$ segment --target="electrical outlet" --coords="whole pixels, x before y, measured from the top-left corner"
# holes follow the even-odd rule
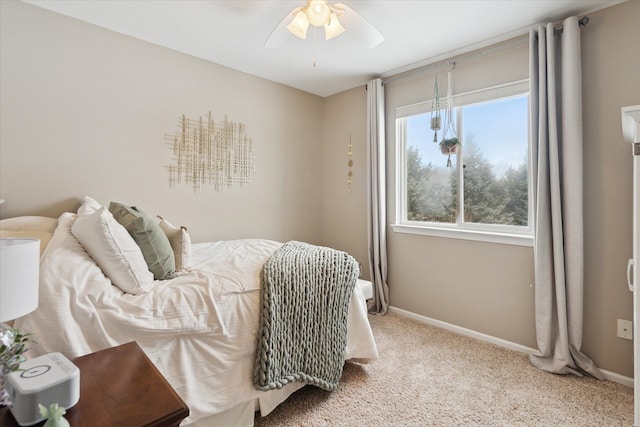
[[[624,339],[631,340],[633,339],[633,326],[632,321],[617,319],[617,336]]]

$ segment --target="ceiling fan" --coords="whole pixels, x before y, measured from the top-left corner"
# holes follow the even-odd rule
[[[341,3],[332,4],[326,0],[307,0],[305,6],[296,8],[289,12],[272,32],[265,43],[265,47],[272,48],[282,45],[291,34],[306,40],[309,24],[315,28],[323,27],[325,32],[325,39],[329,40],[347,31],[363,43],[367,47],[372,48],[383,42],[384,38],[371,24],[349,7]]]

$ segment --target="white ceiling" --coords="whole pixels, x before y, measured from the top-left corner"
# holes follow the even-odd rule
[[[321,96],[327,96],[363,84],[372,77],[389,75],[497,42],[525,33],[534,24],[558,21],[568,16],[585,14],[620,3],[625,0],[344,0],[340,1],[362,16],[382,34],[384,42],[376,47],[367,48],[347,30],[341,36],[325,42],[323,29],[318,31],[318,39],[314,41],[312,26],[306,41],[289,34],[284,44],[276,48],[265,48],[264,44],[275,27],[296,7],[304,6],[305,0],[46,0],[23,0],[29,3],[121,33],[198,57]],[[314,51],[317,63],[314,68]]]

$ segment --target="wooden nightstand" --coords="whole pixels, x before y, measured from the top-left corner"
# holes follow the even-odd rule
[[[189,414],[189,409],[136,343],[129,343],[76,358],[73,362],[80,368],[80,401],[68,411],[65,417],[72,427],[102,427],[113,426],[124,427],[128,426],[135,427],[149,426],[158,427],[177,427]],[[1,408],[0,413],[0,426],[19,426],[7,408]]]

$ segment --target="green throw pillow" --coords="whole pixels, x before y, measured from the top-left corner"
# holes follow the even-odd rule
[[[174,254],[169,240],[156,221],[151,218],[145,213],[134,206],[130,207],[120,203],[111,202],[109,206],[109,210],[117,221],[124,226],[141,250],[145,261],[149,269],[153,274],[155,280],[164,280],[176,277]]]

